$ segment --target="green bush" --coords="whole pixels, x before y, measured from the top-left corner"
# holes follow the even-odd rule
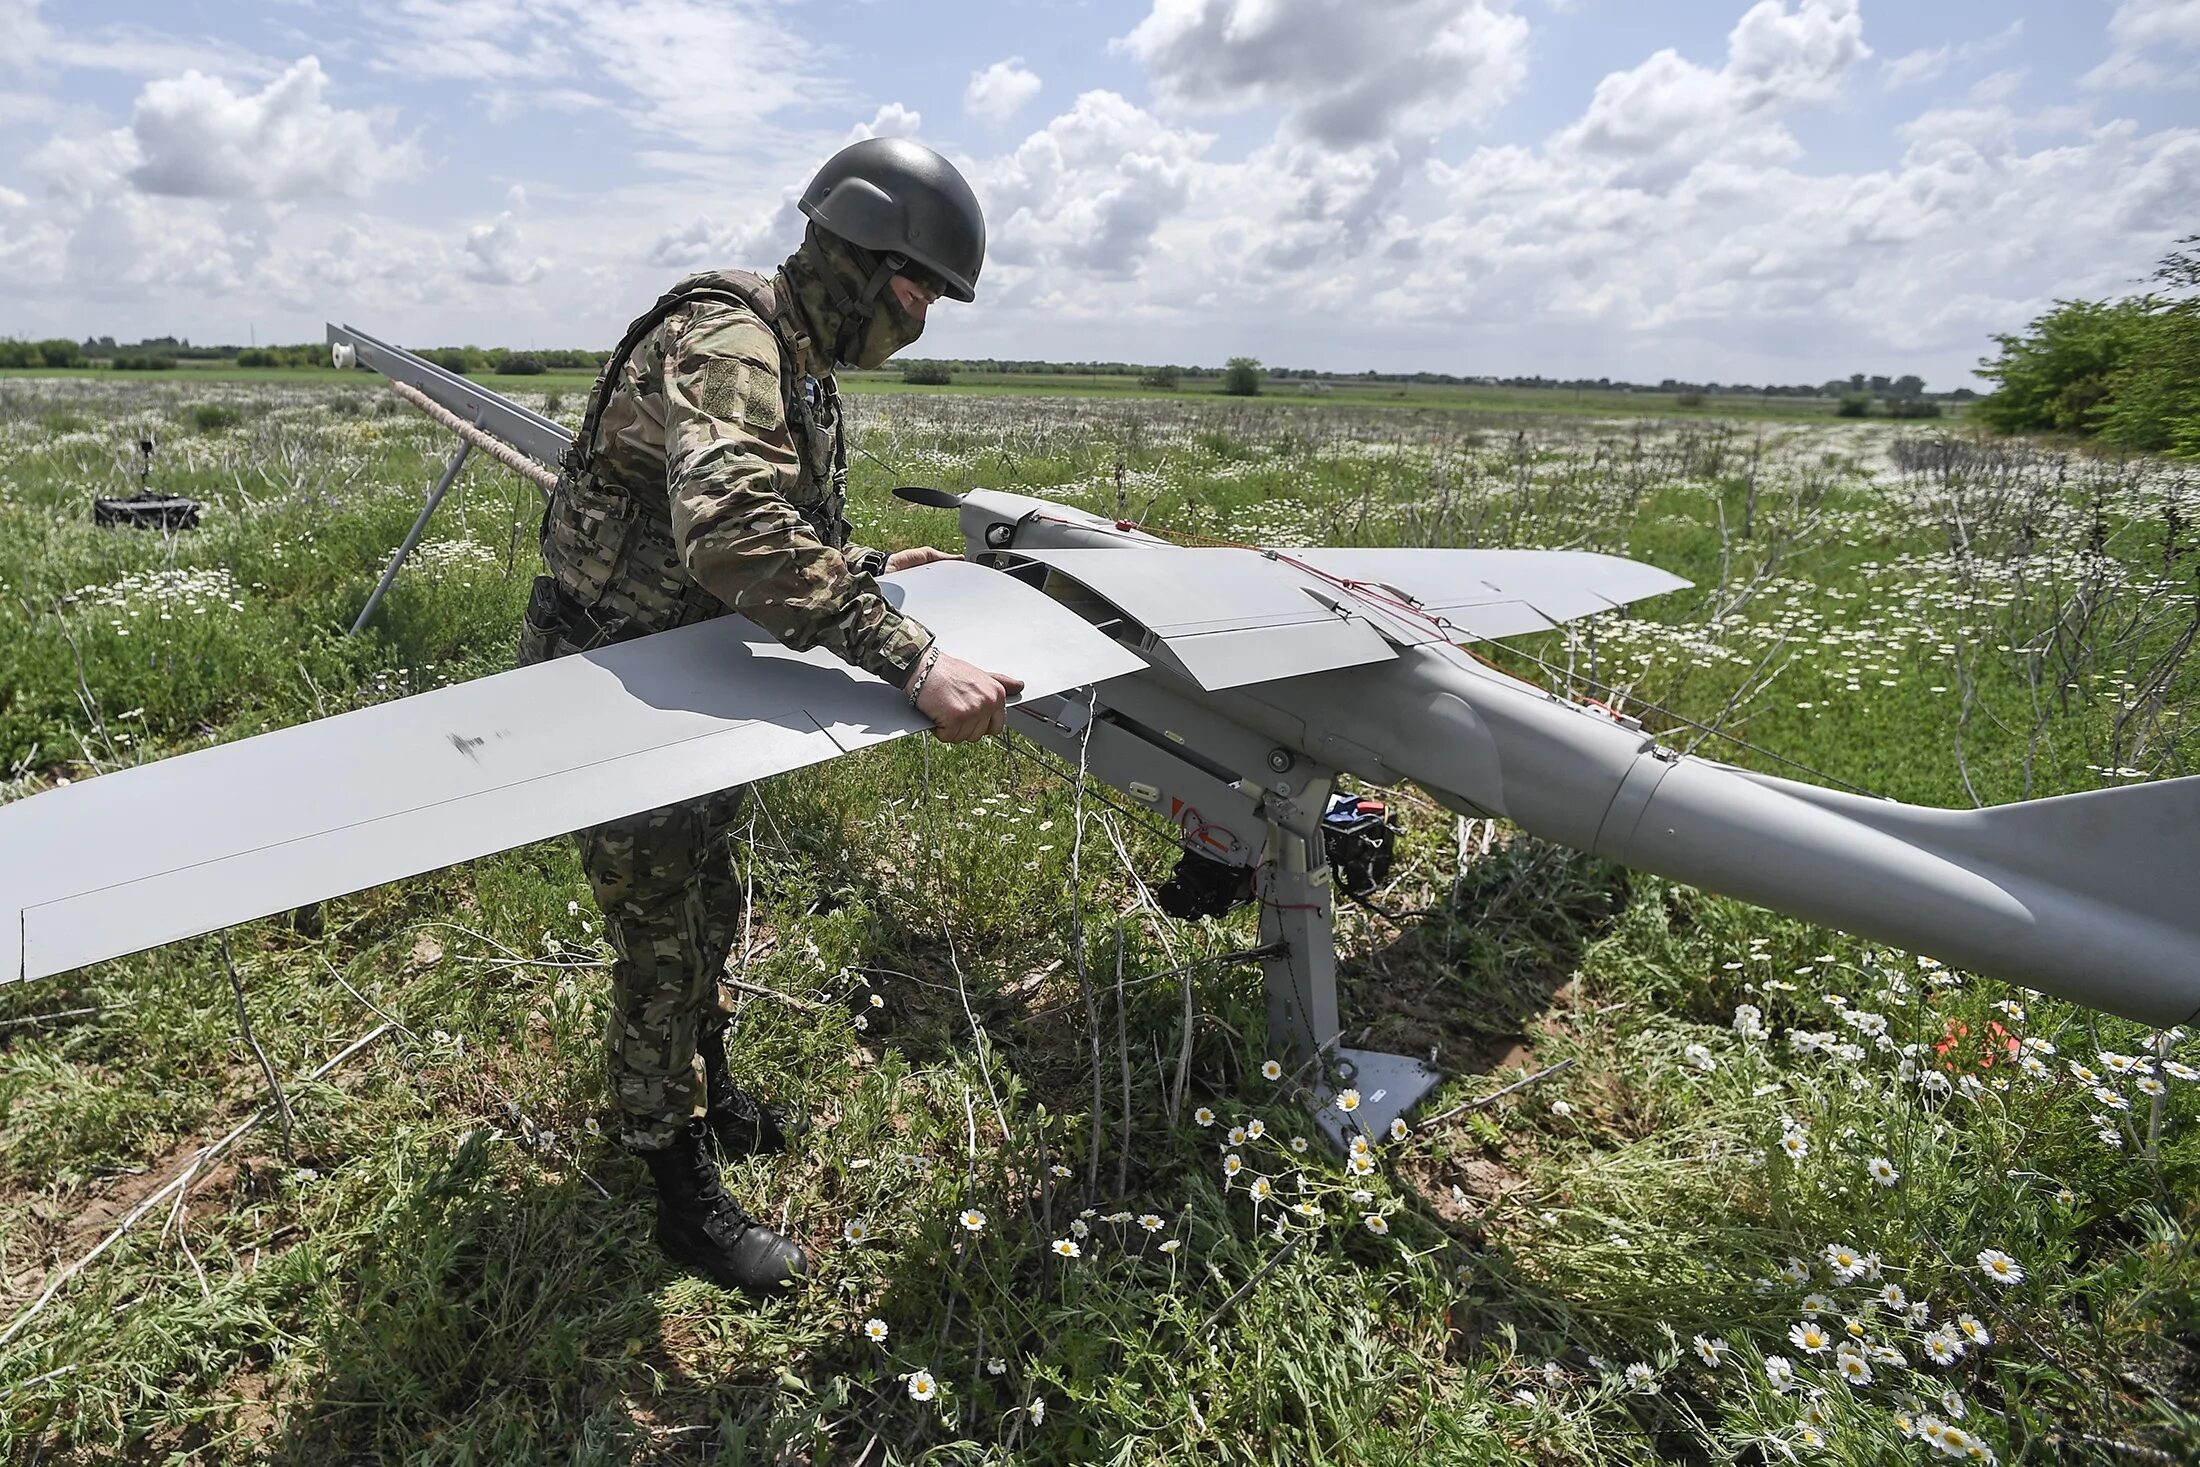
[[[1942,416],[1942,407],[1939,402],[1916,397],[1901,396],[1887,399],[1886,410],[1888,416],[1897,419],[1933,419]]]
[[[546,369],[544,363],[537,357],[525,354],[516,354],[507,357],[502,361],[498,369],[502,374],[517,376],[530,376],[543,374]]]
[[[1242,396],[1259,395],[1262,385],[1261,365],[1256,358],[1236,357],[1228,360],[1222,377],[1221,390],[1225,395]]]
[[[2099,426],[2096,414],[2112,399],[2111,379],[2140,352],[2147,328],[2147,309],[2140,301],[2095,302],[2059,301],[2055,309],[2034,319],[2023,334],[1997,334],[2001,356],[1980,366],[1978,374],[2000,384],[1995,392],[1980,403],[1975,414],[1988,425],[2006,432],[2027,431],[2094,432]]]
[[[244,421],[244,413],[236,408],[219,404],[202,403],[193,405],[185,414],[186,420],[195,428],[203,432],[212,432],[236,426]]]
[[[177,363],[173,357],[154,354],[134,354],[116,357],[113,362],[114,369],[120,371],[165,371],[174,369]]]
[[[1694,409],[1703,407],[1707,402],[1706,394],[1700,391],[1686,391],[1678,394],[1676,400],[1678,407]]]
[[[1848,393],[1842,395],[1838,401],[1835,410],[1836,416],[1847,418],[1863,418],[1869,416],[1873,400],[1869,393]]]
[[[902,380],[906,383],[917,385],[940,386],[951,385],[953,373],[946,363],[934,361],[913,361],[903,365]]]
[[[1151,389],[1174,390],[1180,385],[1180,369],[1172,364],[1147,369],[1138,379],[1140,386]]]

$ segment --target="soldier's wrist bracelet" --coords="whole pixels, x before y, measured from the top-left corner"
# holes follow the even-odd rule
[[[914,675],[905,689],[906,696],[913,706],[916,704],[925,684],[939,657],[940,651],[935,641],[925,652]]]

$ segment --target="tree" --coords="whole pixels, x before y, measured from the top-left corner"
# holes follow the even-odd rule
[[[904,383],[919,385],[944,386],[952,383],[952,371],[947,363],[938,361],[917,360],[904,363],[902,375]]]
[[[1998,334],[1993,338],[2002,349],[1998,359],[1982,362],[1977,374],[1998,384],[1997,390],[1979,404],[1975,414],[1988,425],[2004,431],[2048,430],[2077,433],[2098,431],[2098,416],[2112,398],[2111,379],[2140,351],[2148,324],[2143,301],[2097,302],[2065,300],[2031,322],[2023,334]]]
[[[1233,357],[1227,362],[1222,378],[1221,391],[1226,395],[1251,396],[1260,394],[1262,375],[1259,360],[1248,357]]]
[[[2099,412],[2101,437],[2122,447],[2200,456],[2200,293],[2178,297],[2149,296],[2141,299],[2147,317],[2142,340],[2128,360],[2109,378],[2109,400]],[[2174,291],[2200,291],[2200,249],[2200,234],[2182,239],[2156,270],[2154,278]]]
[[[1139,384],[1143,387],[1165,390],[1173,390],[1178,387],[1180,379],[1180,369],[1172,364],[1149,368],[1139,376]]]
[[[1891,388],[1891,394],[1896,397],[1911,398],[1922,396],[1926,385],[1921,378],[1913,374],[1906,374],[1895,379]]]

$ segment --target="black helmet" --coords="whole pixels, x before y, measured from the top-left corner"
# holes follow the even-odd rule
[[[904,139],[881,137],[853,143],[830,158],[812,180],[798,204],[803,214],[827,232],[880,255],[915,262],[935,277],[942,294],[964,302],[973,301],[986,246],[982,209],[965,179],[946,159],[923,145]]]

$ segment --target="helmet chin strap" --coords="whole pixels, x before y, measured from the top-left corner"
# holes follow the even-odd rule
[[[867,278],[859,295],[850,297],[842,289],[836,273],[829,269],[822,271],[828,291],[841,318],[840,338],[836,345],[836,359],[841,362],[852,362],[863,331],[876,311],[881,294],[892,277],[907,267],[907,260],[897,255],[888,254],[879,257],[879,262]]]

